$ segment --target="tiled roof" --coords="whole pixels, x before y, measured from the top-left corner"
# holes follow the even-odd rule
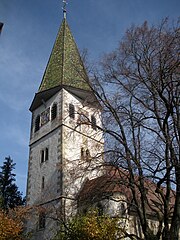
[[[79,194],[78,198],[79,202],[94,202],[107,198],[111,195],[116,192],[118,192],[122,194],[126,197],[128,205],[129,204],[131,204],[133,199],[131,189],[129,185],[129,175],[128,171],[124,171],[123,169],[114,168],[110,167],[112,168],[108,168],[106,174],[100,177],[91,180],[87,180],[84,185]],[[147,207],[147,212],[151,214],[152,214],[153,210],[155,214],[156,211],[163,211],[163,207],[162,209],[163,204],[162,200],[159,194],[157,193],[156,188],[156,184],[149,180],[145,178],[144,180],[144,184],[146,191],[148,202],[149,203],[145,206]],[[170,204],[173,209],[174,204],[174,200],[175,200],[173,191],[171,191]],[[135,186],[136,190],[136,196],[140,204],[140,193],[137,187],[138,186]],[[161,188],[161,190],[165,193],[166,189],[167,188]],[[137,182],[138,184],[138,176],[135,176]]]
[[[41,84],[39,88],[39,92],[50,89],[57,86],[61,85],[65,85],[74,87],[85,90],[91,90],[89,83],[88,77],[82,61],[77,47],[71,32],[66,19],[64,19],[59,30],[56,40],[49,59],[43,78]]]
[[[120,192],[124,194],[125,193],[130,197],[129,195],[130,193],[126,186],[122,184],[121,186],[120,183],[120,179],[115,176],[110,176],[106,174],[102,176],[91,180],[87,180],[85,183],[78,196],[78,200],[81,201],[85,201],[90,199],[94,199],[95,201],[105,197],[105,198],[114,192]]]

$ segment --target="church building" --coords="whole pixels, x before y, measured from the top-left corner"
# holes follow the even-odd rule
[[[51,53],[39,88],[33,99],[30,109],[32,116],[30,138],[30,142],[27,186],[27,205],[33,208],[31,216],[27,222],[27,231],[32,233],[32,240],[44,240],[51,239],[56,233],[60,226],[60,222],[64,222],[70,217],[74,215],[78,212],[86,212],[89,207],[97,207],[113,217],[120,216],[121,218],[120,225],[128,232],[143,237],[139,221],[136,212],[132,206],[132,198],[131,193],[126,182],[128,177],[125,171],[116,170],[111,167],[104,167],[105,160],[103,155],[104,149],[104,137],[102,129],[102,108],[94,93],[76,44],[66,18],[66,10],[64,7],[64,16]],[[154,193],[155,189],[152,182],[147,182],[147,187],[153,191],[148,191],[148,198],[152,200],[152,204],[159,203],[157,198]],[[149,220],[151,228],[156,232],[159,224],[149,208]]]

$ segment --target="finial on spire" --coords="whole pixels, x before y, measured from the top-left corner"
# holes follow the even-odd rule
[[[65,0],[63,0],[63,8],[62,6],[63,11],[64,19],[66,19],[67,12],[66,8],[67,4],[67,1]]]

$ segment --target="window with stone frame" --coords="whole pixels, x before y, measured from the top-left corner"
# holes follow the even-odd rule
[[[57,103],[54,103],[51,109],[51,120],[52,122],[55,118],[56,120],[57,114]]]
[[[49,150],[47,146],[46,148],[41,150],[40,155],[40,162],[43,163],[44,163],[44,162],[49,160]]]
[[[38,115],[35,120],[35,130],[33,131],[37,132],[40,128],[40,115]]]
[[[81,160],[84,160],[88,162],[88,160],[89,162],[91,158],[89,149],[85,149],[83,146],[81,149]]]
[[[69,117],[73,119],[75,119],[75,108],[73,104],[69,104]]]

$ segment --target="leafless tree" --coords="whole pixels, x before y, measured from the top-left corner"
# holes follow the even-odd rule
[[[147,22],[138,27],[134,26],[129,29],[120,43],[117,49],[109,54],[105,55],[101,62],[101,67],[94,73],[93,78],[95,86],[94,90],[104,109],[104,126],[102,130],[106,133],[108,143],[107,150],[109,157],[109,161],[119,168],[125,170],[128,174],[128,186],[131,192],[134,206],[138,215],[143,233],[146,240],[152,239],[177,240],[179,235],[180,223],[180,112],[180,36],[179,20],[176,23],[170,24],[168,19],[164,19],[158,26],[149,26]],[[159,222],[158,231],[153,233],[147,220],[148,210],[146,209],[151,209],[151,213],[156,215],[156,217]],[[147,191],[151,191],[147,187],[149,179],[155,185],[151,189],[158,198],[159,203],[163,204],[159,209],[148,196]]]

